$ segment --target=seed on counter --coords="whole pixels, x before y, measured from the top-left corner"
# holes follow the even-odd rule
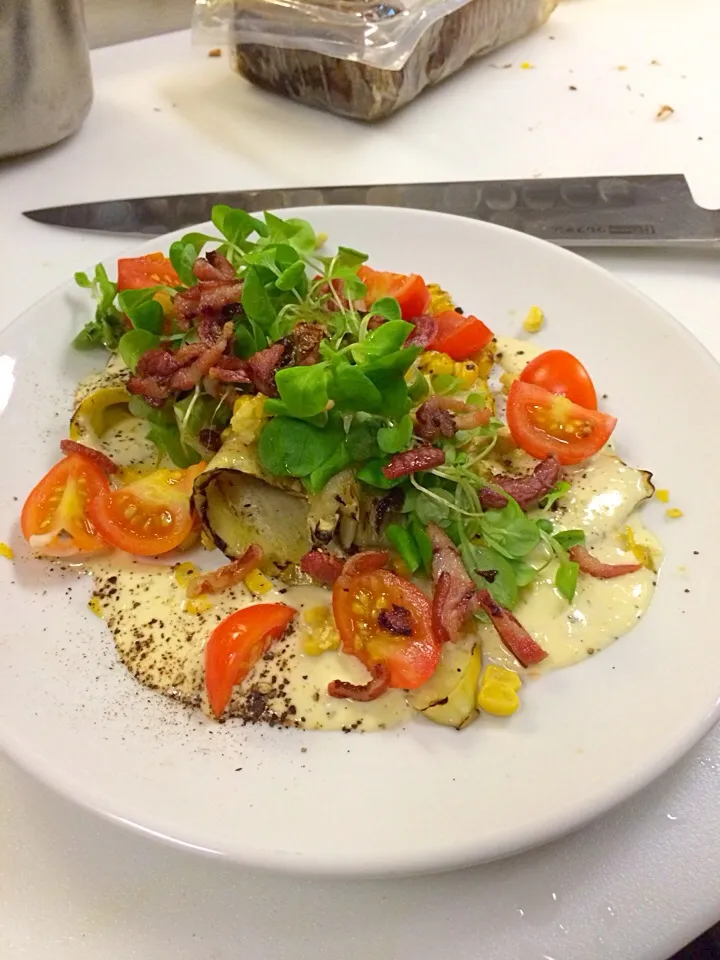
[[[670,508],[665,512],[665,516],[670,519],[676,519],[685,516],[682,510],[678,508]]]
[[[10,560],[14,559],[14,550],[7,544],[3,542],[0,542],[0,556]]]
[[[661,502],[666,504],[669,502],[670,494],[669,490],[665,489],[656,489],[655,494],[656,498]]]

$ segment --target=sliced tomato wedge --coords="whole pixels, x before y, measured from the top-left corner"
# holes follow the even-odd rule
[[[563,395],[576,404],[590,410],[597,410],[597,396],[593,382],[587,370],[578,359],[567,351],[557,349],[543,352],[528,363],[520,375],[521,381],[541,387],[555,394]]]
[[[141,289],[158,285],[177,286],[181,285],[180,279],[170,261],[164,254],[158,252],[134,258],[122,258],[118,260],[118,291],[133,289]]]
[[[360,659],[371,672],[374,665],[383,664],[389,671],[389,687],[415,689],[432,676],[439,660],[441,648],[433,633],[431,603],[422,591],[409,581],[383,567],[389,556],[383,552],[359,553],[349,560],[333,588],[333,613],[341,639],[343,651]],[[402,621],[409,622],[409,633],[397,633],[381,624],[390,620],[382,613],[396,612],[393,607],[403,608]]]
[[[202,463],[183,470],[160,469],[125,486],[115,490],[108,489],[90,502],[88,509],[89,518],[103,538],[113,546],[134,555],[152,556],[168,552],[179,547],[192,531],[194,522],[190,504],[194,480],[206,465]]]
[[[384,297],[394,297],[400,305],[403,319],[410,320],[420,316],[426,312],[431,298],[430,292],[422,277],[414,274],[406,275],[382,271],[377,271],[363,264],[358,271],[358,277],[367,286],[366,302],[369,307],[376,301]]]
[[[81,554],[91,554],[108,548],[88,518],[88,504],[109,492],[110,488],[106,474],[99,466],[80,454],[72,454],[59,461],[34,488],[24,504],[21,516],[21,527],[23,535],[35,553],[52,557],[65,557]]]
[[[493,332],[481,321],[473,316],[465,316],[454,311],[445,311],[433,316],[438,325],[437,334],[430,344],[429,349],[445,353],[457,361],[466,360],[484,348],[493,339]]]
[[[553,393],[541,387],[516,380],[510,388],[507,404],[507,421],[513,439],[518,446],[539,460],[552,455],[563,465],[571,465],[584,461],[599,451],[608,440],[618,420],[607,414],[579,406],[567,398]]]
[[[209,704],[215,716],[220,717],[229,703],[234,687],[244,679],[257,661],[264,655],[273,640],[279,639],[286,631],[296,613],[295,609],[285,604],[257,604],[237,611],[224,619],[212,632],[205,649],[205,682]]]

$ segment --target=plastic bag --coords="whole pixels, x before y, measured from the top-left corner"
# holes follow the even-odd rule
[[[299,102],[358,119],[375,120],[388,115],[417,96],[426,86],[435,84],[460,69],[469,58],[483,55],[525,34],[547,20],[559,0],[400,0],[396,2],[376,0],[335,0],[331,2],[310,2],[306,0],[196,0],[193,41],[216,46],[228,44],[234,69],[255,84]]]

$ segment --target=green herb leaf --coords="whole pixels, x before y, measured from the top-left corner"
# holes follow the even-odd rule
[[[505,508],[498,510],[488,510],[481,516],[480,523],[482,534],[488,545],[507,557],[513,559],[522,559],[536,546],[540,539],[540,533],[535,522],[526,516],[515,502],[510,500]]]
[[[415,515],[411,515],[409,520],[408,527],[417,547],[420,556],[422,568],[426,574],[430,574],[431,570],[433,554],[433,549],[431,539]]]
[[[397,453],[405,450],[410,446],[413,429],[413,422],[411,418],[406,415],[396,424],[382,428],[378,431],[377,438],[378,445],[383,452],[391,454]]]
[[[536,579],[538,571],[532,566],[521,560],[508,560],[507,562],[510,564],[515,575],[518,587],[522,588],[528,585]]]
[[[513,609],[518,599],[518,583],[513,565],[499,552],[481,544],[470,543],[466,538],[462,538],[460,548],[462,558],[469,575],[480,589],[487,589],[497,602],[508,609]]]
[[[311,224],[307,221],[296,218],[288,218],[285,222],[287,228],[290,228],[292,231],[287,238],[290,245],[294,247],[299,253],[307,256],[312,254],[316,248],[317,244],[317,236]]]
[[[328,371],[326,362],[305,366],[287,367],[277,371],[275,379],[280,396],[293,416],[303,418],[315,416],[325,410],[328,402]]]
[[[119,341],[118,350],[123,361],[131,371],[135,372],[140,357],[149,350],[158,346],[160,341],[158,337],[149,331],[141,329],[134,329],[124,334]]]
[[[303,261],[299,260],[286,268],[280,275],[275,282],[276,287],[283,291],[289,291],[295,288],[302,278],[306,277],[306,269]]]
[[[255,267],[247,267],[242,295],[242,305],[247,317],[266,331],[276,319],[277,313]]]
[[[402,484],[405,479],[404,477],[393,479],[386,478],[382,471],[383,466],[387,465],[388,459],[369,460],[357,473],[358,479],[371,486],[380,489],[389,489]]]
[[[574,529],[557,532],[554,536],[555,542],[561,546],[565,550],[569,550],[573,547],[580,544],[584,544],[586,539],[585,532],[579,529]]]
[[[184,469],[201,461],[202,457],[196,450],[183,444],[180,438],[180,434],[176,424],[153,424],[148,432],[147,436],[149,440],[155,444],[160,452],[166,454],[176,466]]]
[[[193,265],[207,242],[215,242],[216,239],[202,233],[192,232],[185,235],[179,240],[171,244],[169,250],[169,258],[178,275],[185,286],[192,286],[198,282],[193,272]]]
[[[381,453],[377,440],[377,432],[382,425],[382,421],[375,417],[361,420],[355,418],[349,428],[346,438],[346,446],[351,462],[362,462],[374,458],[379,458]]]
[[[449,395],[457,392],[463,387],[462,383],[458,378],[451,374],[440,374],[432,378],[433,388],[436,394],[443,395]]]
[[[410,368],[421,351],[420,348],[412,347],[399,350],[373,360],[362,365],[363,372],[381,389],[395,385],[404,378],[405,373]],[[407,396],[407,386],[403,381],[401,384]]]
[[[125,290],[118,295],[118,302],[120,309],[130,320],[134,328],[147,331],[158,336],[162,331],[164,323],[164,315],[162,307],[153,297],[159,288],[156,286],[151,288]]]
[[[134,416],[148,421],[152,424],[166,425],[175,423],[175,418],[172,403],[166,402],[163,406],[158,408],[151,406],[145,399],[137,395],[131,396],[128,406],[130,413]]]
[[[117,288],[116,284],[110,281],[102,264],[97,264],[92,281],[85,273],[77,273],[74,278],[80,287],[91,290],[96,303],[95,315],[74,338],[73,344],[76,349],[85,350],[103,346],[110,350],[115,350],[126,328],[124,319],[114,304]]]
[[[417,572],[421,564],[421,556],[412,536],[405,526],[399,524],[391,523],[385,528],[385,535],[388,541],[400,555],[403,561],[411,573]]]
[[[390,320],[373,331],[360,343],[353,346],[352,351],[354,358],[359,361],[365,360],[370,361],[393,354],[400,349],[407,338],[414,328],[413,324],[400,320]]]
[[[539,504],[542,509],[546,512],[550,510],[554,503],[563,497],[570,490],[571,486],[569,482],[565,481],[559,481]]]
[[[414,404],[420,404],[429,394],[429,385],[426,377],[418,370],[412,382],[408,386],[408,394]]]
[[[567,560],[560,563],[555,578],[555,585],[559,593],[570,603],[573,601],[577,587],[579,564],[571,560]]]
[[[93,286],[88,276],[83,272],[76,272],[74,275],[75,282],[79,287],[89,289]]]
[[[319,467],[312,471],[308,479],[304,480],[305,485],[311,492],[316,493],[322,490],[332,477],[345,468],[350,463],[350,458],[345,445],[340,445],[327,461]]]
[[[329,460],[336,448],[343,443],[344,435],[341,427],[332,423],[322,429],[305,421],[282,416],[275,416],[266,425],[261,433],[258,449],[258,453],[261,464],[268,472],[277,476],[307,477]]]
[[[383,409],[383,398],[381,393],[372,381],[365,374],[360,366],[351,364],[344,360],[333,368],[328,390],[330,396],[339,410],[345,412],[364,411],[368,413],[380,413]]]
[[[236,324],[234,336],[233,349],[235,355],[243,359],[247,359],[252,356],[257,352],[267,346],[267,338],[249,322],[240,321]]]
[[[211,217],[213,223],[216,227],[230,243],[236,246],[242,246],[243,242],[253,233],[257,233],[259,237],[267,237],[268,231],[264,223],[243,210],[230,207],[226,205],[216,205],[212,208]]]
[[[397,300],[392,297],[383,297],[372,303],[368,310],[368,314],[374,316],[380,316],[385,318],[389,321],[398,321],[402,319],[402,313],[401,308]]]

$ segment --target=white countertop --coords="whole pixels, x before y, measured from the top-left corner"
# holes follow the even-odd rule
[[[83,131],[69,142],[29,159],[0,164],[0,247],[4,255],[2,326],[75,270],[127,247],[127,238],[63,232],[21,219],[22,209],[75,201],[170,192],[326,183],[663,172],[686,172],[699,200],[720,207],[720,113],[717,109],[716,44],[720,23],[718,0],[633,0],[565,0],[547,29],[467,70],[381,126],[366,127],[291,105],[256,91],[228,73],[226,63],[189,50],[185,33],[95,51],[96,103]],[[256,874],[149,842],[76,809],[0,760],[0,956],[36,960],[228,960],[243,956],[263,960],[561,960],[661,960],[720,918],[720,734],[716,730],[670,773],[629,803],[572,837],[512,860],[445,876],[388,881],[322,882]],[[720,254],[625,252],[593,254],[593,259],[633,283],[669,309],[720,358]],[[676,110],[665,123],[653,118],[663,103]]]

